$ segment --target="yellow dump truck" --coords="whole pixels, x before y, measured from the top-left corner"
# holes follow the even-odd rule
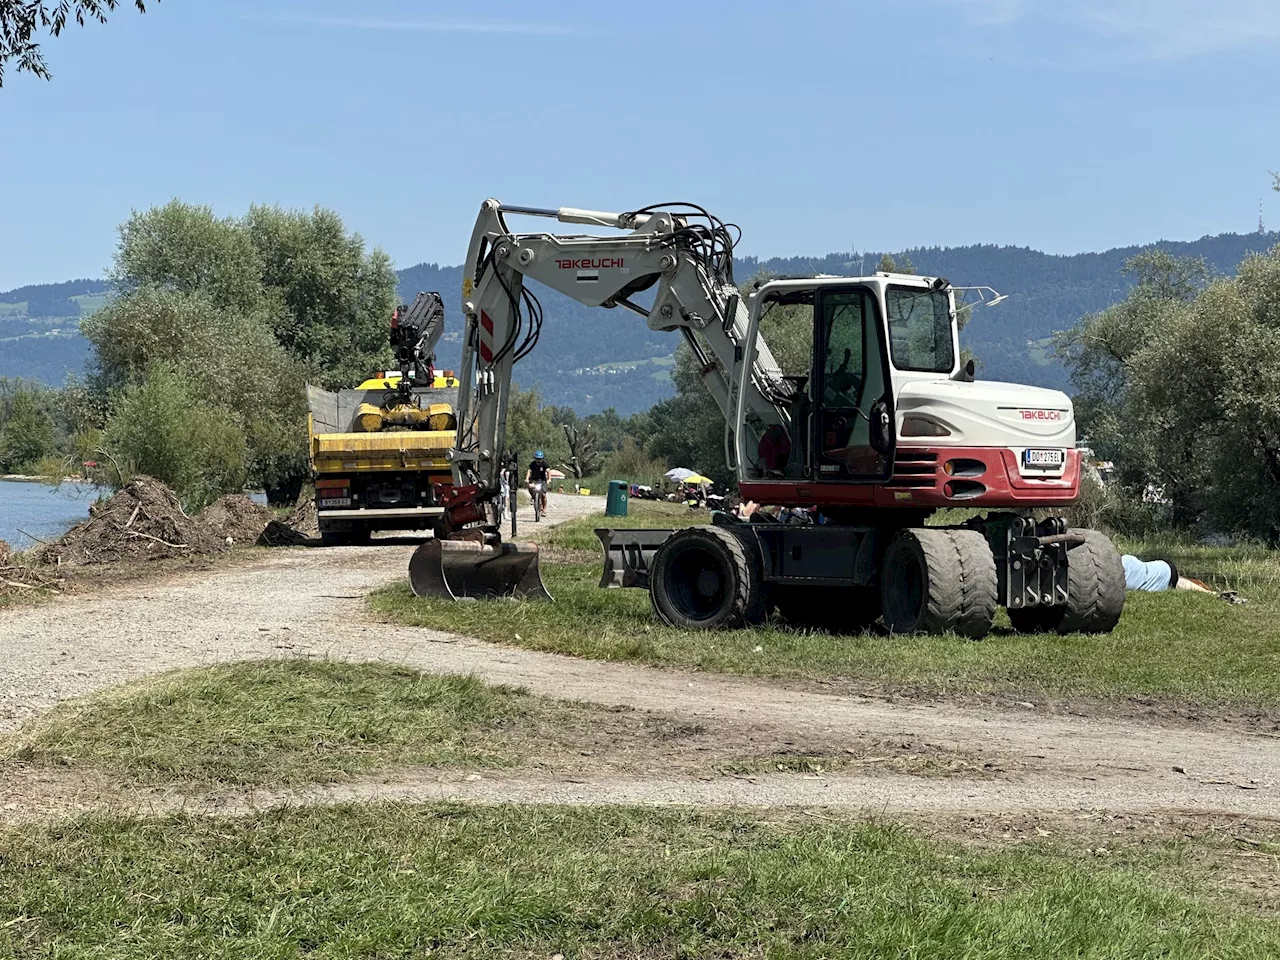
[[[320,533],[325,544],[365,543],[375,530],[422,530],[434,528],[445,512],[437,503],[433,485],[453,482],[446,452],[455,443],[457,379],[438,374],[430,385],[412,387],[413,406],[427,416],[410,425],[407,410],[389,418],[375,411],[390,411],[405,404],[386,405],[388,398],[398,395],[399,375],[365,381],[357,389],[329,392],[308,385],[309,445]]]
[[[458,382],[449,372],[435,373],[433,351],[443,329],[444,309],[438,293],[420,293],[411,305],[398,308],[391,322],[391,343],[400,371],[381,373],[352,389],[334,392],[307,385],[309,448],[320,534],[325,544],[362,543],[376,530],[421,530],[437,528],[445,511],[437,502],[435,484],[452,484],[452,473],[445,455],[455,441]]]

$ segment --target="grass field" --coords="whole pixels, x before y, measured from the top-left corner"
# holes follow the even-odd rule
[[[544,701],[507,688],[488,686],[471,677],[429,675],[397,666],[292,660],[243,662],[182,671],[115,688],[87,699],[63,704],[0,745],[0,757],[27,763],[88,767],[145,784],[175,781],[208,785],[286,785],[337,780],[380,768],[409,764],[480,767],[513,765],[519,759],[513,740],[577,707]]]
[[[796,679],[834,680],[930,694],[989,694],[1036,701],[1084,698],[1280,716],[1280,555],[1258,547],[1210,548],[1172,542],[1122,545],[1140,555],[1172,557],[1184,573],[1239,590],[1251,602],[1236,607],[1211,596],[1180,592],[1129,595],[1123,619],[1115,632],[1104,636],[1023,635],[1012,633],[1002,615],[993,634],[977,644],[952,637],[891,637],[874,631],[846,637],[793,629],[776,622],[751,631],[689,632],[667,628],[653,618],[645,591],[599,590],[599,546],[591,528],[606,525],[603,516],[566,523],[547,538],[549,560],[544,575],[555,604],[451,603],[414,599],[405,584],[395,584],[373,594],[369,602],[376,613],[401,622],[449,630],[487,640],[600,659],[631,660],[657,665]],[[705,520],[705,513],[634,502],[630,525],[665,525]]]
[[[662,810],[377,805],[283,810],[239,818],[183,816],[146,820],[91,816],[50,826],[0,832],[0,956],[224,957],[347,956],[589,957],[960,958],[1265,958],[1280,955],[1280,931],[1265,900],[1232,880],[1232,854],[1203,840],[1116,845],[1103,852],[1039,844],[980,851],[926,838],[892,824],[725,812],[702,814]]]

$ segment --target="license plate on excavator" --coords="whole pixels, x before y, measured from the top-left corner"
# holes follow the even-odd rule
[[[352,506],[352,499],[347,497],[332,498],[320,499],[317,506],[322,509],[348,507]]]
[[[1059,469],[1065,464],[1065,451],[1058,449],[1025,449],[1023,456],[1024,467],[1039,469]]]

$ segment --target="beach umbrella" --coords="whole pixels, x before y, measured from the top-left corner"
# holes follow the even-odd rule
[[[550,469],[548,472],[549,479],[565,479],[565,473],[557,469]]]
[[[681,482],[688,484],[705,485],[709,485],[714,484],[712,480],[704,476],[694,473],[689,474]]]
[[[676,482],[684,482],[688,477],[696,475],[695,472],[686,468],[674,468],[663,474],[667,479]]]

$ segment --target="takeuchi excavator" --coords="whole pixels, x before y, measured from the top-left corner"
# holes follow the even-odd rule
[[[693,204],[660,204],[623,213],[510,206],[491,199],[483,204],[471,239],[462,293],[465,327],[452,487],[441,494],[452,534],[423,544],[411,561],[410,580],[419,596],[548,596],[538,576],[536,546],[502,542],[494,517],[514,365],[536,347],[543,320],[540,303],[525,281],[531,278],[584,304],[635,312],[654,330],[681,331],[711,396],[725,414],[724,455],[745,501],[812,510],[823,522],[797,524],[713,514],[711,524],[673,531],[599,530],[606,557],[601,586],[646,588],[658,618],[682,629],[718,629],[761,623],[773,609],[789,622],[848,633],[880,619],[893,632],[947,632],[978,639],[988,632],[1001,605],[1018,631],[1108,632],[1117,624],[1125,599],[1120,556],[1106,536],[1051,515],[1077,499],[1082,476],[1071,402],[1061,391],[975,380],[972,362],[961,362],[957,325],[958,291],[945,279],[882,272],[862,277],[809,276],[772,279],[744,295],[732,276],[735,228]],[[803,309],[812,319],[812,359],[806,373],[785,375],[761,335],[761,318],[780,306]],[[592,228],[592,233],[513,232],[507,221],[518,215]],[[926,526],[930,516],[945,508],[965,508],[961,523]]]

